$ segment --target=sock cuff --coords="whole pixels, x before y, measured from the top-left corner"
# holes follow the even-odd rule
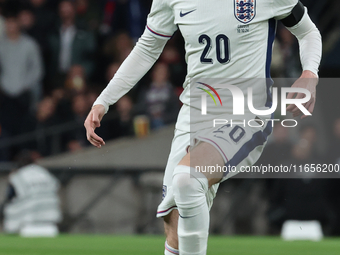
[[[179,250],[173,248],[166,243],[168,242],[165,242],[165,250],[171,254],[179,255]]]

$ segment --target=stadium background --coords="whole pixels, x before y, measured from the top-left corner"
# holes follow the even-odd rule
[[[151,5],[151,0],[81,0],[69,1],[47,0],[0,0],[0,76],[12,78],[15,72],[14,79],[1,79],[0,86],[0,199],[5,201],[9,172],[17,167],[20,157],[25,154],[35,161],[42,162],[56,155],[72,156],[89,150],[89,144],[86,140],[83,123],[92,103],[106,85],[130,51],[144,30],[146,17]],[[234,179],[222,184],[212,212],[211,233],[227,235],[278,235],[284,220],[293,218],[303,220],[316,219],[320,221],[327,236],[336,236],[340,234],[340,181],[336,179],[297,179],[293,180],[245,179]],[[61,182],[60,196],[62,201],[63,221],[58,225],[62,233],[83,234],[162,234],[162,221],[154,218],[156,207],[161,198],[161,171],[149,169],[116,177],[114,168],[107,171],[74,171],[51,166],[51,170]],[[340,2],[335,0],[319,1],[301,0],[308,8],[311,17],[321,31],[324,46],[320,78],[335,78],[318,87],[316,112],[314,117],[299,123],[299,127],[293,130],[277,127],[260,163],[276,165],[283,163],[340,163],[340,122],[338,77],[340,69],[340,17],[338,13]],[[186,71],[182,36],[177,32],[169,42],[159,60],[146,76],[125,96],[113,107],[103,121],[99,134],[114,147],[115,141],[135,140],[134,122],[135,116],[146,115],[150,122],[151,133],[172,127],[181,104],[178,99]],[[296,39],[279,23],[273,58],[272,78],[297,78],[301,71]],[[6,29],[6,21],[11,20],[12,37],[18,32],[28,38],[29,46],[16,44],[5,40],[9,35]],[[7,48],[26,56],[14,58],[1,49],[5,42]],[[6,82],[17,86],[15,92],[6,86]],[[66,31],[65,27],[73,27]],[[20,30],[16,31],[16,24]]]

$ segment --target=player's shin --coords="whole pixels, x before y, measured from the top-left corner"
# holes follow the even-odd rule
[[[208,190],[208,179],[201,173],[195,172],[195,168],[190,175],[190,167],[181,165],[179,165],[174,170],[173,183],[174,197],[179,213],[178,229],[179,249],[179,254],[184,255],[206,255],[209,225],[209,211],[206,199],[206,194]]]

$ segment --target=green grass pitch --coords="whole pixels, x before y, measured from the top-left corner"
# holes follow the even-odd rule
[[[0,255],[162,255],[164,248],[164,236],[124,236],[80,235],[62,235],[56,238],[22,238],[15,236],[8,236],[0,235]],[[333,238],[325,239],[320,242],[302,241],[286,242],[277,237],[241,237],[219,236],[213,236],[209,237],[208,255],[307,255],[340,255],[340,239]]]

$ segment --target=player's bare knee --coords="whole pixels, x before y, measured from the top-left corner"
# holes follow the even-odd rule
[[[201,203],[205,199],[205,195],[208,189],[208,182],[206,177],[202,173],[198,172],[194,172],[192,168],[187,166],[179,165],[175,168],[172,183],[174,198],[178,207],[179,208],[186,207],[184,208],[190,207],[191,204]],[[199,202],[198,200],[203,200]]]

